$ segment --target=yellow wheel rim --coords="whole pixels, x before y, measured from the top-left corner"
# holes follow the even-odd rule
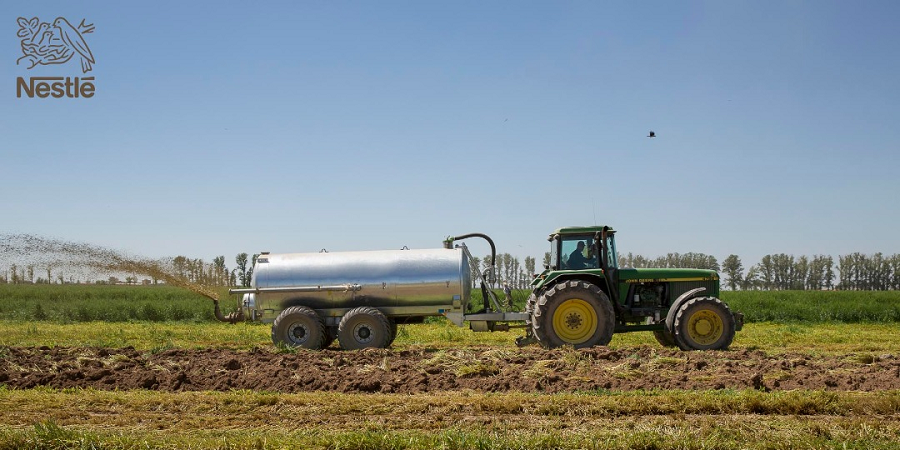
[[[586,301],[578,298],[566,300],[558,306],[553,315],[553,324],[554,330],[558,337],[567,343],[576,344],[583,343],[593,336],[597,329],[598,325],[598,319],[597,314],[593,307]]]
[[[700,310],[691,315],[687,323],[687,329],[689,337],[695,342],[700,345],[710,345],[718,341],[722,336],[724,332],[724,326],[722,318],[712,310]]]

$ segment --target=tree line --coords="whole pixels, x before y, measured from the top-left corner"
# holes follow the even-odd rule
[[[620,268],[697,268],[721,272],[723,288],[733,290],[900,290],[900,254],[886,255],[879,253],[868,255],[859,252],[838,256],[836,265],[831,255],[795,256],[782,253],[765,255],[759,262],[746,268],[738,255],[730,254],[720,265],[716,257],[702,253],[671,253],[653,258],[628,253],[619,256],[618,264]],[[180,256],[170,259],[168,266],[172,274],[193,283],[211,286],[249,286],[258,254],[238,253],[235,258],[235,266],[229,269],[224,256],[216,256],[212,262]],[[33,264],[22,265],[13,264],[0,271],[0,284],[25,284],[76,283],[74,276],[63,273],[64,268],[52,265],[40,267]],[[508,286],[512,289],[527,289],[537,271],[535,257],[524,257],[524,263],[509,253],[497,254],[493,287]],[[473,287],[477,287],[479,271],[483,273],[490,265],[490,254],[480,258],[474,256],[474,263],[470,268]],[[154,279],[139,280],[136,274],[130,274],[123,279],[128,284],[155,284],[160,280]],[[92,281],[99,284],[117,284],[121,281],[114,275],[107,279]],[[543,263],[549,264],[550,253],[545,253]]]
[[[194,284],[210,286],[238,286],[249,287],[253,271],[258,254],[239,253],[235,258],[235,267],[231,269],[227,268],[225,256],[216,256],[210,264],[201,259],[189,258],[185,256],[177,256],[161,263],[169,274]],[[11,264],[4,270],[0,270],[0,284],[73,284],[80,283],[82,279],[75,279],[76,275],[63,273],[64,267],[50,264],[39,268],[33,264],[21,265]],[[141,279],[135,274],[128,274],[121,280],[116,276],[110,276],[106,279],[85,281],[94,284],[157,284],[160,280],[153,276]],[[77,269],[70,269],[74,273],[84,272]]]

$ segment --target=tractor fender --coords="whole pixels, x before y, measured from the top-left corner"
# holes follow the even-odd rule
[[[677,313],[683,303],[706,289],[705,287],[700,287],[688,291],[679,296],[672,304],[668,311],[665,321],[665,327],[666,331],[672,332],[674,324],[674,320]]]

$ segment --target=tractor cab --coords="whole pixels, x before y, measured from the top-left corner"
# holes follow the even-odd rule
[[[595,227],[574,227],[560,228],[550,235],[548,239],[551,243],[550,264],[549,270],[576,270],[617,268],[617,259],[614,236],[615,231],[608,227],[597,226]]]

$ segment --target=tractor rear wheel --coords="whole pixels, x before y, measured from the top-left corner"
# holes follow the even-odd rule
[[[726,349],[732,343],[735,333],[735,322],[734,317],[727,305],[717,298],[711,297],[696,297],[682,303],[674,318],[673,333],[677,345],[683,350],[713,350]]]
[[[310,349],[321,349],[325,340],[325,331],[323,321],[313,309],[303,306],[293,306],[282,311],[273,323],[271,336],[274,343]]]
[[[385,315],[375,308],[369,307],[358,307],[347,312],[341,320],[338,329],[338,339],[342,348],[346,350],[355,350],[367,348],[384,348],[388,345],[391,335],[390,323]]]
[[[567,345],[582,348],[598,345],[606,345],[611,341],[615,325],[614,311],[606,294],[595,285],[588,282],[572,280],[563,282],[545,291],[537,301],[532,316],[532,324],[533,334],[544,347],[553,348]]]

